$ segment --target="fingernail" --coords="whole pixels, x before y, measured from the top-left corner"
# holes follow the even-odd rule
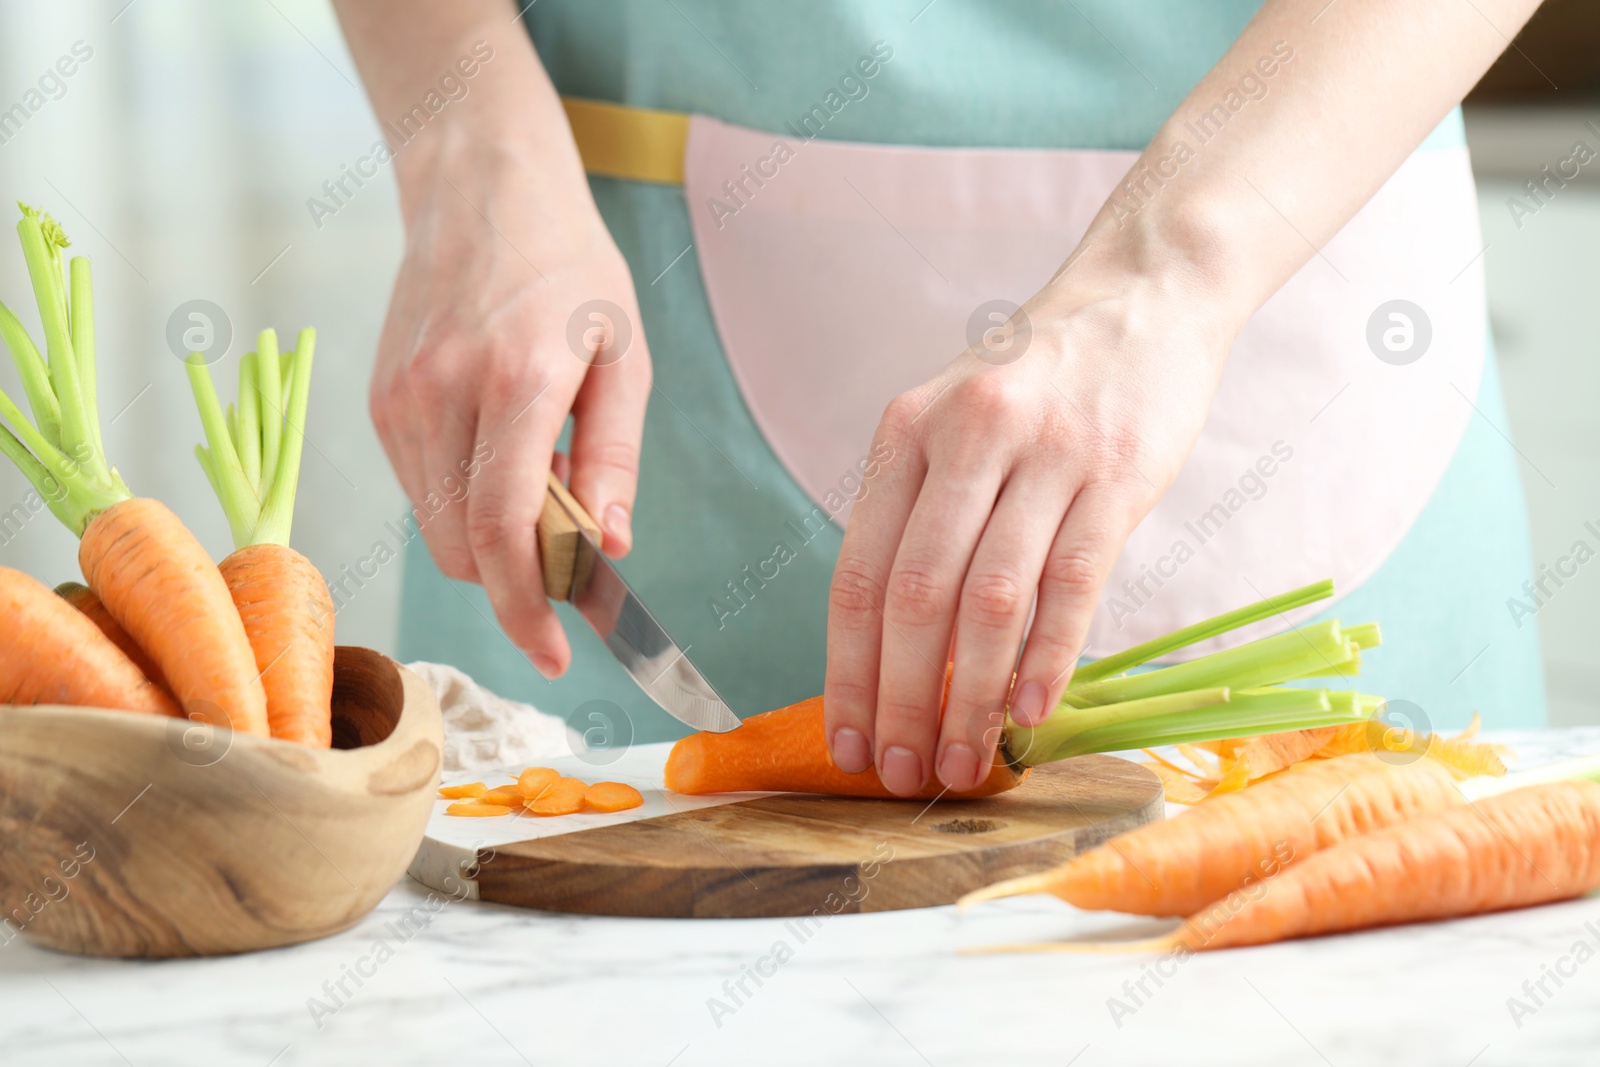
[[[940,758],[938,766],[938,776],[945,785],[955,790],[969,789],[977,784],[978,774],[978,758],[972,749],[963,743],[952,743],[946,747]]]
[[[1046,692],[1044,685],[1036,681],[1026,681],[1015,692],[1012,703],[1012,716],[1022,726],[1035,726],[1044,719]]]
[[[842,770],[848,773],[861,773],[871,766],[872,761],[870,748],[863,734],[853,728],[843,727],[834,732],[831,748],[835,763]]]
[[[882,753],[879,769],[880,779],[890,792],[904,796],[916,792],[923,784],[924,774],[920,757],[910,749],[900,746],[890,746]]]
[[[624,541],[628,540],[629,526],[629,514],[627,509],[620,504],[614,504],[608,506],[604,514],[604,522],[606,531],[615,537]]]
[[[530,658],[537,671],[548,680],[558,677],[561,673],[561,666],[554,658],[542,653],[532,653]]]

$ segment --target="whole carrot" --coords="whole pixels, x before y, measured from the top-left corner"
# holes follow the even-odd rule
[[[69,243],[57,222],[27,206],[17,227],[46,340],[46,359],[12,312],[0,305],[0,335],[10,350],[35,417],[31,423],[1,390],[0,416],[12,429],[0,428],[0,448],[34,486],[56,516],[81,538],[79,560],[87,583],[117,623],[153,659],[188,716],[252,733],[266,733],[265,697],[244,630],[221,577],[200,544],[163,504],[135,497],[105,455],[97,412],[92,292],[88,260],[77,256],[65,265],[61,252]]]
[[[1050,893],[1080,908],[1152,915],[1185,915],[1339,843],[1422,814],[1466,803],[1448,770],[1429,759],[1394,766],[1367,752],[1338,757],[1267,780],[1245,791],[1221,796],[1176,818],[1139,827],[1044,873],[1004,881],[967,895],[959,902],[963,907],[986,900],[1030,893]]]
[[[164,504],[152,499],[132,498],[99,513],[89,522],[80,542],[79,561],[86,580],[116,620],[158,664],[187,716],[260,736],[267,734],[266,700],[251,647],[225,582],[203,547]]]
[[[726,733],[697,733],[679,740],[670,752],[665,771],[666,788],[686,794],[750,791],[785,791],[844,796],[893,798],[872,769],[856,774],[844,772],[832,761],[825,739],[822,696],[746,719],[740,728]],[[998,759],[985,779],[972,791],[944,793],[949,798],[976,798],[997,794],[1015,787],[1026,777],[1028,771],[1015,769]],[[930,799],[945,792],[937,782],[931,783],[915,796]]]
[[[0,643],[0,704],[61,704],[124,710],[164,715],[178,715],[178,708],[169,696],[149,680],[131,660],[85,616],[45,586],[21,572],[0,567],[0,617],[7,635]]]
[[[196,452],[228,519],[237,549],[218,566],[242,621],[265,691],[271,736],[320,748],[330,747],[334,648],[334,606],[326,583],[315,566],[289,543],[301,455],[315,333],[307,328],[282,366],[275,331],[263,330],[258,338],[258,348],[241,359],[238,406],[225,418],[203,358],[190,358],[189,376],[209,444]],[[287,376],[289,393],[285,399],[280,385]]]
[[[170,689],[159,667],[116,620],[91,589],[81,583],[68,581],[55,586],[56,593],[95,624],[97,628],[134,662],[148,679],[164,690]]]
[[[1263,885],[1263,891],[1234,909],[1223,899],[1189,917],[1165,942],[1195,950],[1251,945],[1342,931],[1486,913],[1573,898],[1600,887],[1600,784],[1579,780],[1534,785],[1400,823],[1327,849]]]

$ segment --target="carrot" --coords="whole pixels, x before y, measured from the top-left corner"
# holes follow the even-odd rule
[[[315,338],[314,330],[302,330],[295,350],[287,355],[288,397],[281,395],[285,374],[275,332],[268,329],[258,335],[258,350],[241,358],[238,405],[225,417],[203,358],[192,356],[187,368],[208,444],[197,449],[197,457],[228,517],[236,549],[219,567],[242,621],[264,686],[271,736],[319,748],[330,748],[335,608],[325,580],[310,560],[289,546]]]
[[[439,788],[439,797],[443,799],[470,799],[482,797],[487,791],[486,785],[481,782]]]
[[[509,785],[501,786],[489,790],[476,798],[480,803],[501,804],[513,807],[522,807],[528,798],[515,783]]]
[[[0,567],[0,616],[7,635],[0,643],[0,704],[60,704],[125,710],[164,715],[178,715],[178,707],[162,689],[154,684],[91,620],[39,582],[18,571]]]
[[[989,899],[1031,893],[1050,893],[1078,907],[1152,915],[1185,915],[1274,874],[1280,869],[1345,841],[1416,816],[1466,803],[1447,768],[1430,759],[1397,766],[1364,752],[1304,766],[1239,792],[1224,795],[1171,820],[1149,824],[1119,836],[1051,870],[999,883],[966,895],[959,903],[963,907]]]
[[[525,805],[530,813],[541,816],[552,816],[574,814],[582,810],[587,789],[586,784],[575,778],[562,777],[548,787],[535,799],[526,800]]]
[[[536,799],[549,787],[561,778],[560,773],[548,767],[531,767],[524,770],[518,778],[517,783],[524,796],[529,799]]]
[[[1422,816],[1340,844],[1314,856],[1265,884],[1255,899],[1221,900],[1193,915],[1162,944],[1197,950],[1258,944],[1343,931],[1486,913],[1573,898],[1600,887],[1600,784],[1588,781],[1562,781],[1520,788],[1461,807]]]
[[[265,695],[248,639],[224,580],[198,541],[165,506],[156,500],[131,498],[95,515],[80,541],[79,562],[87,581],[113,616],[160,667],[187,716],[249,734],[268,735]]]
[[[0,334],[11,353],[34,415],[31,422],[1,390],[0,415],[11,428],[0,427],[0,448],[41,495],[53,513],[80,538],[79,561],[87,584],[118,624],[158,667],[186,715],[252,733],[266,733],[265,695],[241,623],[220,575],[198,542],[161,503],[135,497],[105,455],[97,410],[92,294],[88,260],[74,256],[68,274],[61,252],[70,243],[53,218],[25,206],[17,227],[44,332],[48,359],[43,358],[14,313],[0,305]]]
[[[138,644],[117,622],[92,590],[80,583],[68,581],[56,585],[55,592],[88,618],[120,649],[135,663],[149,680],[164,690],[169,690],[165,678],[160,669]]]
[[[503,805],[487,804],[464,800],[449,805],[446,810],[446,814],[454,816],[483,817],[494,817],[508,815],[514,811],[511,807]]]
[[[584,795],[584,807],[589,810],[608,813],[626,810],[642,806],[643,802],[642,794],[635,788],[624,783],[610,782],[603,782],[589,785]]]
[[[326,581],[307,558],[288,546],[267,543],[247,546],[226,557],[218,567],[243,623],[265,691],[270,732],[275,737],[323,748],[332,747],[331,705],[334,655],[334,608]]]
[[[784,791],[846,796],[894,798],[871,768],[859,774],[844,773],[832,760],[824,736],[823,700],[820,696],[746,719],[740,728],[724,733],[699,732],[677,741],[669,755],[664,775],[667,788],[686,795],[748,791]],[[1028,774],[997,758],[987,777],[974,790],[946,794],[952,798],[975,798],[998,794],[1017,786]],[[915,796],[926,799],[941,795],[944,788],[934,780]]]

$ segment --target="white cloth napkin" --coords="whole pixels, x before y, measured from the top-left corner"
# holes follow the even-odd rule
[[[541,712],[533,706],[503,698],[480,685],[461,671],[449,665],[420,661],[405,665],[428,683],[440,702],[444,725],[444,775],[491,770],[584,752],[586,748],[581,736],[557,716]]]

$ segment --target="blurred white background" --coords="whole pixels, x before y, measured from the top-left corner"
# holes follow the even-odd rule
[[[326,0],[110,0],[106,3],[0,0],[0,114],[20,102],[78,41],[93,55],[15,129],[0,122],[0,193],[52,209],[95,268],[103,411],[108,449],[136,491],[167,499],[219,557],[229,549],[226,525],[190,452],[201,435],[180,363],[165,343],[168,316],[189,299],[208,299],[227,311],[235,335],[228,355],[214,370],[230,389],[237,358],[267,324],[289,340],[302,325],[316,325],[320,340],[295,541],[331,579],[366,553],[405,506],[366,415],[366,380],[400,246],[396,199],[387,169],[318,229],[305,205],[327,179],[368,150],[379,135]],[[1600,152],[1600,107],[1580,103],[1558,109],[1486,108],[1469,111],[1469,134],[1479,167],[1491,309],[1533,519],[1536,561],[1552,563],[1600,523],[1600,421],[1594,413],[1600,378],[1593,313],[1600,290],[1600,159],[1518,226],[1505,201],[1581,140]],[[1600,611],[1600,565],[1583,568],[1540,613],[1554,725],[1600,721],[1600,668],[1590,643]],[[0,526],[0,562],[54,582],[77,577],[74,542],[43,511],[18,531]],[[396,561],[365,585],[339,616],[340,641],[392,649],[401,567]],[[0,296],[37,330],[24,265],[8,226],[0,236]],[[0,470],[0,514],[23,499],[27,484],[9,468]],[[0,380],[9,391],[17,384],[6,361]]]
[[[287,345],[306,324],[318,328],[319,342],[296,524],[295,543],[331,578],[366,554],[405,505],[366,415],[366,382],[401,244],[393,179],[386,171],[317,229],[305,201],[374,143],[378,131],[326,0],[36,2],[0,1],[0,295],[42,342],[23,260],[12,229],[13,199],[44,206],[58,217],[79,252],[94,262],[102,414],[108,451],[134,491],[167,500],[219,558],[231,549],[227,526],[191,451],[202,435],[181,363],[166,344],[167,319],[185,301],[204,298],[224,309],[233,326],[233,346],[213,369],[225,394],[234,387],[238,356],[254,347],[257,330],[273,325]],[[40,512],[19,532],[0,526],[0,562],[54,583],[78,577],[74,539],[46,512]],[[392,648],[401,565],[397,560],[361,589],[339,613],[340,642]],[[60,88],[48,81],[43,103],[18,129],[3,118],[78,41],[93,53]],[[0,513],[24,498],[28,485],[7,464],[0,467]],[[20,401],[9,359],[0,381]]]

